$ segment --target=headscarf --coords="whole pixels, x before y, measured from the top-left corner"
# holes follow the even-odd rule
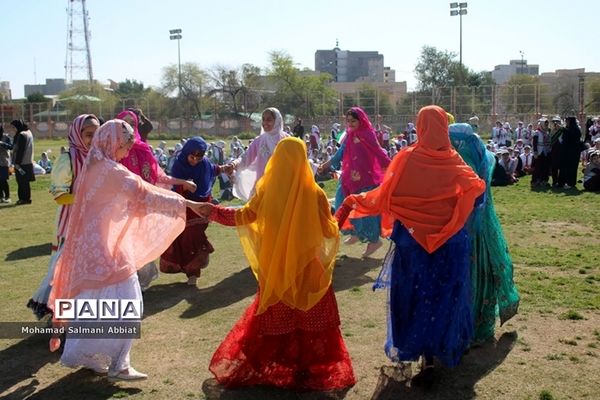
[[[28,130],[29,128],[27,124],[21,119],[17,120],[15,120],[11,121],[11,125],[17,130],[17,133]]]
[[[365,112],[360,107],[352,107],[349,112],[358,116],[359,124],[358,128],[354,129],[347,128],[347,133],[343,141],[345,147],[342,162],[342,188],[345,196],[359,192],[368,187],[378,185],[382,182],[385,168],[389,165],[390,160],[385,151],[378,143],[374,129]]]
[[[193,200],[202,200],[210,195],[216,178],[216,167],[204,155],[197,165],[192,167],[188,162],[187,158],[191,153],[200,152],[204,154],[207,149],[207,143],[200,137],[193,137],[186,142],[173,165],[171,175],[176,178],[187,180],[192,179],[197,186],[197,190],[193,194]]]
[[[72,172],[72,182],[71,186],[73,188],[83,168],[84,162],[87,156],[89,150],[83,141],[82,132],[88,121],[91,120],[95,121],[98,126],[100,125],[98,118],[92,114],[82,114],[75,118],[69,129],[68,137],[69,145],[69,154],[71,162]],[[58,240],[65,237],[66,230],[72,207],[70,206],[64,206],[60,211],[58,222],[57,234]]]
[[[234,178],[233,189],[233,195],[247,202],[254,192],[256,183],[262,176],[269,158],[279,141],[289,135],[283,130],[283,119],[279,110],[273,107],[269,107],[262,112],[271,112],[275,117],[275,121],[273,127],[270,131],[265,131],[261,124],[261,133],[257,139],[251,143],[248,151],[243,153],[238,164]]]
[[[135,140],[134,144],[127,156],[123,159],[120,162],[137,175],[146,181],[152,184],[156,184],[158,177],[158,164],[149,145],[143,141],[139,133],[138,128],[139,120],[135,112],[129,110],[125,110],[117,115],[117,119],[123,119],[126,115],[132,118],[135,123],[131,126],[134,130]]]
[[[335,259],[339,244],[338,226],[331,215],[326,195],[316,183],[307,158],[307,149],[303,141],[297,138],[288,137],[279,142],[266,167],[264,176],[257,182],[255,194],[240,212],[236,213],[236,223],[244,251],[259,285],[260,301],[257,313],[262,313],[270,306],[280,302],[292,308],[304,311],[311,309],[323,296],[330,287]],[[255,215],[256,219],[245,220],[244,216],[250,214]]]
[[[382,214],[382,236],[390,236],[394,220],[399,220],[408,230],[416,241],[429,253],[433,253],[463,227],[473,208],[475,199],[485,191],[485,184],[463,160],[450,144],[446,112],[440,106],[428,106],[421,109],[417,117],[419,140],[416,144],[405,149],[395,156],[386,173],[384,181],[380,187],[362,194],[350,196],[344,203],[354,207],[351,218],[369,215]]]

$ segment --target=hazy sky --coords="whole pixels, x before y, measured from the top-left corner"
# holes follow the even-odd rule
[[[171,0],[167,1],[115,0],[86,0],[90,19],[93,77],[101,81],[135,79],[149,86],[159,86],[162,67],[177,62],[177,43],[169,40],[169,29],[182,28],[181,62],[197,62],[206,70],[218,64],[235,67],[247,62],[266,68],[271,50],[286,50],[300,67],[314,68],[314,54],[317,49],[333,49],[338,38],[341,50],[362,51],[378,51],[384,55],[384,64],[396,70],[396,81],[408,81],[409,90],[415,86],[414,68],[423,45],[459,53],[459,17],[450,17],[449,1],[429,0],[345,0],[294,1],[280,0]],[[520,50],[529,64],[539,64],[541,73],[557,69],[585,67],[586,71],[600,72],[600,60],[598,44],[600,22],[600,0],[475,0],[468,2],[468,15],[463,17],[463,63],[475,71],[493,70],[495,65],[508,63],[510,59],[521,59]],[[67,0],[0,0],[3,11],[0,25],[2,62],[0,69],[0,80],[10,82],[14,98],[23,97],[23,84],[44,83],[46,78],[64,78],[67,30]]]

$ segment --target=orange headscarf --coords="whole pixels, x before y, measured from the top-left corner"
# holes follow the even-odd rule
[[[280,302],[292,308],[304,311],[311,309],[323,296],[330,286],[336,254],[339,246],[339,233],[336,220],[332,217],[326,195],[315,182],[313,173],[308,162],[306,146],[302,140],[295,138],[285,138],[279,142],[265,168],[265,173],[256,186],[256,193],[243,209],[236,211],[236,222],[242,246],[253,272],[259,283],[260,301],[257,313],[262,313],[270,306]]]
[[[446,113],[440,106],[427,106],[420,110],[417,119],[417,125],[419,140],[415,145],[401,151],[395,156],[386,173],[384,181],[380,187],[368,192],[348,197],[344,203],[353,207],[351,218],[382,213],[382,236],[389,236],[395,220],[399,220],[408,230],[419,244],[430,253],[434,252],[463,227],[473,208],[475,199],[485,191],[485,184],[462,159],[451,146],[448,134],[448,118]]]

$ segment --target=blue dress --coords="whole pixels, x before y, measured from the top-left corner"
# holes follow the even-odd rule
[[[454,367],[459,363],[465,350],[469,347],[473,333],[471,302],[470,262],[470,239],[464,227],[435,252],[430,254],[421,247],[402,224],[396,221],[391,238],[393,243],[385,259],[382,270],[373,288],[388,287],[388,326],[385,350],[388,357],[394,361],[415,361],[421,356],[438,358],[445,366]]]
[[[368,217],[353,219],[351,217],[350,221],[354,228],[354,231],[342,230],[342,234],[347,235],[354,235],[358,237],[361,242],[377,242],[379,239],[381,231],[381,216],[370,216]],[[340,175],[338,182],[335,198],[334,207],[336,211],[342,204],[344,200],[348,195],[362,193],[376,188],[378,186],[370,186],[363,188],[356,193],[344,193],[342,186],[342,179]],[[334,169],[338,170],[340,169],[345,147],[345,141],[331,159],[331,164]]]

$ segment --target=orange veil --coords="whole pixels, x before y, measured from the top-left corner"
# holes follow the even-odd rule
[[[395,156],[387,170],[384,180],[380,187],[368,192],[348,197],[343,203],[352,207],[351,218],[382,213],[382,236],[390,236],[394,220],[399,220],[409,231],[418,243],[429,253],[434,252],[463,227],[473,208],[476,198],[485,191],[485,184],[451,146],[448,133],[448,118],[446,113],[440,106],[427,106],[420,110],[417,119],[418,141],[415,145],[401,151]]]
[[[323,296],[331,284],[335,258],[339,245],[339,233],[336,221],[331,215],[326,195],[316,183],[307,158],[307,151],[304,142],[296,138],[285,138],[279,142],[266,166],[264,175],[256,184],[256,193],[244,207],[236,212],[236,222],[242,246],[259,285],[260,301],[257,313],[262,313],[271,305],[281,302],[291,308],[305,311],[311,309]]]

